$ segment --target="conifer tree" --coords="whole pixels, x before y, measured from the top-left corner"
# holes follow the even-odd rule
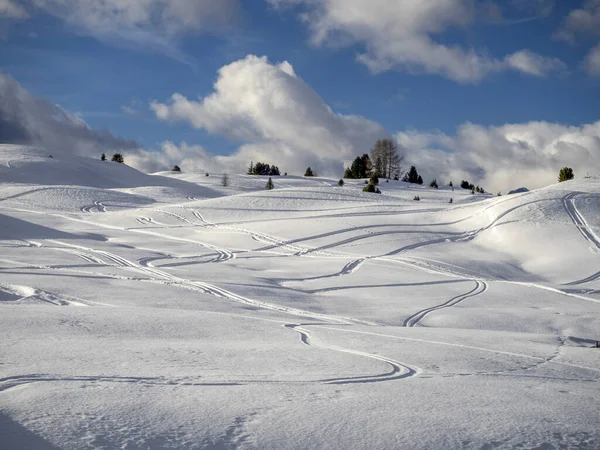
[[[269,177],[265,187],[268,190],[272,190],[274,188],[274,184],[271,178],[272,177]]]
[[[574,173],[572,168],[568,167],[565,167],[560,170],[558,180],[560,182],[568,181],[569,180],[574,179]]]

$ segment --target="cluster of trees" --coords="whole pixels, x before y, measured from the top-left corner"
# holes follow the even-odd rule
[[[371,156],[366,153],[355,158],[350,167],[346,168],[344,174],[344,178],[357,179],[370,177],[374,173],[381,177],[389,179],[392,178],[398,180],[402,172],[401,163],[403,158],[398,154],[398,150],[396,145],[392,139],[379,139],[375,144],[371,150]]]
[[[352,163],[350,167],[346,168],[344,175],[344,178],[354,179],[358,179],[365,178],[369,177],[373,169],[373,165],[370,158],[366,153],[361,156],[356,157]]]
[[[464,189],[470,189],[473,193],[477,192],[483,194],[487,192],[483,189],[483,188],[478,185],[476,186],[469,182],[465,180],[462,180],[460,187]]]
[[[124,159],[123,155],[119,153],[115,153],[112,158],[111,161],[120,163],[124,163]],[[102,153],[101,158],[102,161],[106,161],[106,157],[105,153]]]
[[[422,185],[423,184],[423,180],[421,176],[418,173],[415,166],[411,166],[409,170],[404,176],[401,181]]]
[[[172,171],[177,172],[181,172],[181,168],[177,165],[173,165],[175,166],[172,169]]]
[[[278,167],[274,165],[272,166],[266,163],[258,162],[255,164],[251,161],[247,174],[250,175],[258,175],[279,176],[280,172]]]

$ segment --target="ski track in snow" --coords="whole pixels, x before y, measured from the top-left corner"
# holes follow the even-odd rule
[[[441,304],[426,308],[421,310],[405,319],[402,325],[404,327],[413,327],[417,325],[428,315],[433,312],[446,308],[452,307],[457,305],[468,298],[470,298],[481,294],[486,291],[487,285],[484,281],[476,280],[476,286],[466,293],[454,297]]]
[[[598,249],[600,249],[600,240],[591,229],[576,207],[575,202],[576,198],[585,194],[578,192],[573,192],[564,196],[562,199],[563,204],[567,213],[582,235],[587,241]]]
[[[418,369],[386,357],[370,353],[319,343],[314,343],[310,332],[304,327],[309,326],[317,326],[323,324],[312,324],[286,324],[285,327],[293,330],[299,334],[301,342],[305,345],[354,355],[368,358],[383,362],[387,364],[391,367],[390,371],[378,375],[335,378],[324,379],[319,381],[328,384],[345,384],[368,383],[397,380],[415,376],[419,371]]]
[[[575,201],[577,198],[583,195],[589,196],[588,195],[580,192],[573,192],[566,195],[562,198],[563,205],[570,218],[584,238],[597,249],[600,249],[600,240],[588,225],[576,206]],[[600,279],[600,271],[599,271],[585,278],[567,283],[565,285],[569,286],[582,284],[594,281]]]
[[[174,286],[197,289],[204,293],[258,307],[320,320],[333,325],[348,324],[374,324],[350,318],[342,318],[300,310],[249,299],[205,282],[186,280],[157,269],[152,266],[152,261],[173,258],[169,256],[143,258],[137,264],[111,252],[66,243],[54,240],[48,240],[56,244],[71,247],[55,249],[71,253],[92,264],[105,264],[104,259],[111,265],[136,271],[155,280]],[[179,214],[159,209],[154,210],[172,216],[189,225],[247,234],[257,240],[271,245],[254,251],[262,251],[282,247],[296,252],[297,257],[313,253],[321,253],[325,250],[372,237],[394,234],[423,233],[417,230],[396,230],[376,232],[369,231],[367,235],[356,236],[319,247],[307,249],[294,244],[299,241],[306,241],[350,231],[362,231],[358,228],[325,233],[292,241],[288,241],[243,228],[218,225],[205,220],[197,210],[189,210],[199,222],[193,222]],[[350,349],[322,344],[316,344],[306,326],[322,325],[322,324],[286,324],[285,327],[291,329],[300,335],[301,342],[306,345],[373,359],[386,363],[391,367],[391,371],[377,375],[327,379],[319,381],[329,384],[367,383],[408,378],[418,374],[418,369],[382,356]],[[387,260],[387,258],[425,246],[446,242],[470,240],[482,231],[489,230],[501,219],[517,209],[529,204],[548,200],[537,200],[507,209],[486,226],[475,231],[460,232],[429,232],[433,234],[441,234],[443,237],[408,245],[379,256],[362,257],[347,263],[338,273],[301,279],[297,281],[318,279],[351,274],[360,268],[364,262],[373,259]],[[476,286],[466,293],[454,297],[438,305],[423,309],[405,319],[403,327],[413,327],[417,325],[428,315],[438,310],[454,306],[469,298],[482,294],[487,288],[487,284],[481,280],[475,280]],[[578,193],[566,195],[563,201],[567,212],[582,234],[590,242],[600,249],[600,242],[589,228],[577,210],[573,201]],[[207,244],[190,241],[217,251],[219,256],[214,261],[225,261],[233,257],[232,252],[220,250]],[[94,201],[92,205],[82,208],[82,212],[106,212],[106,208],[100,201]],[[24,376],[21,381],[28,382],[44,381],[43,376]],[[120,382],[134,382],[151,383],[152,379],[136,379],[124,377]],[[138,217],[138,222],[142,224],[159,224],[150,217]],[[147,233],[169,239],[188,241],[187,240],[157,233]],[[238,383],[196,383],[192,385],[234,385]],[[560,350],[556,354],[536,365],[554,362]],[[109,377],[90,378],[90,381],[103,381]],[[583,280],[592,280],[600,277],[599,273]],[[0,379],[0,383],[12,382],[8,379]],[[514,355],[521,357],[536,358],[525,355]],[[81,382],[81,376],[72,378]],[[453,273],[442,269],[440,273]],[[593,370],[586,367],[571,365],[572,366]],[[428,226],[437,226],[446,224],[432,224]],[[569,284],[579,284],[586,281],[581,281]],[[41,246],[38,242],[30,245]],[[330,290],[346,288],[342,286]],[[326,291],[327,288],[313,292]],[[94,256],[99,254],[103,259]],[[485,351],[492,351],[488,349],[479,349]],[[414,339],[423,342],[429,341]],[[439,342],[443,345],[452,345]]]
[[[94,211],[102,213],[107,212],[107,209],[103,203],[99,201],[93,201],[92,205],[83,206],[80,210],[85,213],[91,213],[93,209]]]

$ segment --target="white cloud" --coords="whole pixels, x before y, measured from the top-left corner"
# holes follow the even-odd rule
[[[534,122],[486,127],[470,123],[465,124],[459,127],[456,134],[452,136],[441,133],[423,133],[416,131],[405,131],[397,133],[395,137],[406,152],[406,162],[417,166],[418,171],[423,173],[426,180],[436,177],[444,182],[452,180],[456,184],[464,179],[480,185],[491,191],[506,190],[523,186],[530,188],[537,188],[556,182],[559,169],[565,166],[572,167],[578,176],[583,176],[587,173],[600,176],[600,120],[598,122],[577,127],[543,122]]]
[[[19,19],[26,18],[28,15],[26,11],[23,7],[16,3],[12,0],[0,0],[0,17],[6,17],[14,19]]]
[[[600,0],[586,0],[583,4],[583,8],[573,9],[568,15],[555,35],[556,38],[566,40],[571,42],[575,41],[576,36],[588,35],[589,36],[600,35]]]
[[[207,31],[216,31],[220,28],[228,25],[236,14],[239,7],[239,0],[52,0],[23,0],[31,13],[40,12],[52,15],[62,20],[78,33],[88,35],[115,45],[145,49],[165,54],[177,60],[188,63],[190,59],[177,48],[177,37],[183,34]]]
[[[128,149],[134,149],[139,147],[136,142],[116,137],[107,130],[103,131],[95,131],[79,116],[32,94],[27,91],[16,81],[10,77],[0,73],[0,142],[43,146],[53,151],[96,156],[104,151]]]
[[[593,47],[587,55],[584,62],[584,68],[590,75],[595,76],[600,76],[600,43]]]
[[[560,72],[565,73],[567,69],[566,64],[557,58],[544,57],[527,50],[521,50],[506,57],[506,63],[512,68],[529,75],[543,77],[552,72]]]
[[[337,114],[301,79],[297,76],[289,63],[271,64],[266,57],[249,56],[221,68],[211,94],[199,100],[190,100],[179,94],[173,94],[169,103],[152,102],[151,107],[159,119],[173,121],[187,121],[194,127],[246,143],[227,162],[235,167],[244,169],[251,159],[278,165],[282,171],[299,172],[309,165],[320,172],[338,175],[342,172],[344,163],[367,151],[376,139],[386,135],[385,130],[379,125],[362,117]]]
[[[523,59],[521,52],[501,59],[491,56],[484,50],[442,44],[438,37],[445,32],[454,29],[465,29],[480,15],[497,20],[501,15],[498,5],[492,4],[485,8],[471,0],[433,0],[423,1],[401,0],[396,1],[382,0],[266,0],[275,7],[294,6],[303,6],[305,11],[301,16],[310,28],[312,44],[346,45],[357,44],[364,46],[365,51],[356,57],[374,73],[394,69],[412,73],[438,74],[459,82],[475,82],[492,73],[512,69],[540,77],[555,69],[556,64],[537,64],[536,70],[531,70],[532,64],[509,63],[510,59]],[[545,61],[550,60],[527,50],[529,60],[535,59]],[[549,2],[544,2],[546,10]]]
[[[583,4],[581,8],[570,11],[563,23],[555,34],[555,38],[565,40],[574,44],[578,37],[587,38],[596,38],[600,36],[600,0],[586,0]],[[582,64],[585,71],[592,76],[600,76],[600,41],[596,46],[591,49],[586,56]]]

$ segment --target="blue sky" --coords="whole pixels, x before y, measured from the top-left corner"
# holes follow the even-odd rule
[[[458,128],[469,122],[486,128],[537,121],[577,127],[600,120],[600,36],[595,25],[600,23],[600,1],[515,0],[503,2],[459,0],[433,0],[434,8],[411,8],[409,0],[380,13],[383,25],[378,28],[377,0],[317,0],[223,1],[225,12],[209,10],[210,1],[173,2],[182,5],[175,20],[155,19],[165,9],[164,0],[141,1],[138,9],[132,9],[138,0],[111,0],[107,2],[123,15],[88,17],[83,4],[92,0],[68,0],[81,8],[61,9],[56,0],[44,0],[38,4],[0,0],[0,49],[2,71],[19,82],[24,89],[83,118],[94,130],[107,128],[117,136],[135,140],[147,150],[158,150],[164,141],[200,146],[213,155],[231,155],[249,141],[241,136],[201,124],[192,125],[193,118],[170,114],[169,119],[159,118],[149,104],[153,101],[168,105],[172,94],[179,93],[191,102],[211,94],[220,69],[249,55],[266,56],[271,66],[287,60],[297,76],[337,114],[359,116],[380,125],[388,133],[439,133],[456,138]],[[437,62],[436,52],[455,48],[458,61]],[[208,15],[192,25],[184,22],[190,4],[195,4],[194,15]],[[462,72],[460,59],[469,62],[469,51],[477,55],[473,70]],[[583,25],[572,20],[573,11],[584,11],[592,22]],[[423,48],[422,55],[413,55],[411,44]],[[354,12],[370,16],[363,20],[350,17]],[[517,63],[508,57],[525,50]],[[139,14],[149,19],[136,21]],[[362,53],[370,62],[359,60]],[[403,21],[395,30],[386,30]],[[598,47],[597,58],[591,58]]]

